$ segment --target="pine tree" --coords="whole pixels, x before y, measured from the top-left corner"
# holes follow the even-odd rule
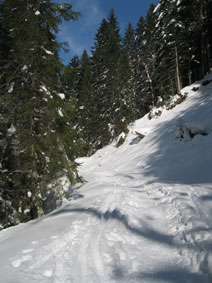
[[[79,140],[82,144],[82,150],[81,155],[90,155],[92,152],[92,145],[95,141],[94,140],[93,133],[95,132],[96,122],[94,117],[93,119],[93,106],[95,102],[94,100],[92,88],[92,79],[91,62],[86,50],[85,49],[80,59],[79,70],[79,93],[77,101],[77,113],[76,111],[77,119],[77,130],[79,134]]]
[[[185,78],[189,73],[189,61],[191,58],[191,50],[190,46],[189,38],[186,25],[187,22],[185,17],[182,17],[180,7],[179,8],[180,2],[176,0],[176,1],[169,2],[161,0],[158,7],[158,18],[156,26],[156,32],[158,41],[157,48],[157,68],[155,73],[156,87],[157,94],[163,97],[166,97],[170,95],[174,95],[178,92],[179,93],[183,85],[183,83],[186,79]]]
[[[135,44],[135,32],[131,23],[129,23],[127,28],[125,32],[125,34],[123,40],[123,46],[127,53],[130,59],[131,56],[132,58],[132,53],[134,52]]]
[[[18,1],[14,0],[6,0],[1,3],[1,27],[6,31],[6,35],[10,40],[10,47],[7,51],[7,63],[1,62],[1,66],[3,70],[3,75],[0,80],[1,90],[0,105],[2,114],[1,119],[2,138],[1,143],[2,152],[1,157],[1,185],[5,192],[3,202],[10,202],[10,211],[1,206],[1,212],[3,216],[3,226],[13,225],[20,221],[41,216],[44,211],[49,211],[48,195],[50,186],[48,184],[62,172],[67,173],[70,181],[74,181],[76,174],[76,167],[71,158],[71,154],[67,155],[67,144],[63,139],[64,135],[61,131],[61,124],[65,124],[68,119],[62,111],[66,103],[63,95],[58,95],[61,65],[58,55],[60,44],[55,40],[59,25],[63,19],[77,19],[78,13],[73,12],[70,4],[59,4],[41,0]],[[56,194],[56,189],[52,188],[51,194]],[[5,52],[1,44],[1,51]]]
[[[190,29],[192,32],[193,43],[193,47],[194,53],[192,57],[191,67],[193,72],[193,80],[202,78],[206,74],[209,72],[211,65],[212,67],[211,61],[212,61],[211,57],[212,51],[211,37],[211,33],[212,11],[211,13],[212,6],[212,2],[209,0],[203,0],[201,1],[195,0],[190,1],[189,7],[182,3],[180,7],[185,9],[185,12],[189,12],[189,17]],[[194,64],[198,62],[198,64]]]
[[[168,1],[160,0],[157,11],[158,17],[156,26],[157,42],[157,58],[156,63],[157,67],[155,73],[156,91],[158,95],[162,96],[173,95],[178,92],[179,93],[182,87],[193,82],[198,79],[202,78],[210,69],[211,51],[210,36],[211,32],[209,32],[211,15],[210,13],[211,1],[204,0],[204,1],[195,0],[183,1]]]
[[[149,103],[150,102],[146,103],[148,97],[146,91],[147,84],[146,83],[147,81],[145,69],[145,65],[144,63],[146,59],[145,57],[144,46],[145,41],[146,43],[145,36],[145,19],[141,16],[137,24],[136,33],[135,49],[134,60],[133,58],[134,64],[133,63],[134,71],[133,69],[134,77],[135,93],[136,107],[137,109],[136,114],[136,118],[140,118],[141,117],[148,112],[149,107]]]
[[[92,62],[93,78],[95,78],[93,85],[94,96],[96,100],[93,113],[96,113],[99,124],[96,130],[96,134],[99,146],[102,146],[106,144],[113,138],[120,134],[126,128],[126,124],[132,119],[132,108],[130,88],[128,81],[130,77],[129,72],[129,67],[127,57],[121,44],[120,29],[113,10],[112,10],[107,20],[103,19],[103,20],[97,33],[93,50]]]
[[[147,104],[154,106],[155,102],[154,83],[155,62],[156,58],[156,40],[154,30],[155,30],[156,20],[157,18],[154,12],[155,6],[152,4],[147,12],[147,14],[145,20],[145,32],[144,36],[145,38],[143,44],[143,63],[144,65],[146,78],[147,86],[145,90],[148,97],[147,102]]]
[[[154,36],[154,30],[156,22],[156,16],[154,13],[154,5],[151,5],[149,9],[145,18],[141,17],[140,18],[137,25],[136,32],[135,49],[133,57],[133,77],[135,93],[136,109],[136,118],[139,118],[145,114],[149,111],[150,106],[154,106],[155,100],[154,87],[154,83],[153,79],[155,67],[156,47],[156,40]]]
[[[62,75],[62,83],[64,86],[66,90],[66,94],[67,92],[69,96],[70,97],[75,101],[76,101],[79,94],[79,66],[80,62],[79,57],[75,55],[67,66],[64,67],[64,72]]]

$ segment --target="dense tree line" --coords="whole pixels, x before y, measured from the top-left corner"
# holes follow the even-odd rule
[[[157,6],[151,5],[145,17],[140,17],[135,30],[130,22],[122,39],[121,37],[119,25],[112,9],[107,19],[103,19],[97,32],[90,58],[85,50],[81,59],[75,57],[66,68],[65,73],[66,81],[70,80],[70,85],[77,104],[76,125],[81,141],[85,143],[82,155],[89,154],[112,141],[116,137],[127,132],[127,123],[141,117],[159,103],[165,103],[170,97],[180,92],[181,88],[201,78],[210,71],[212,64],[212,36],[211,32],[212,18],[212,1],[206,0],[192,0],[186,1],[174,0],[170,1],[160,0]]]
[[[77,156],[89,155],[119,137],[116,146],[120,145],[128,131],[128,124],[146,114],[151,108],[167,101],[170,97],[180,92],[181,88],[203,77],[212,68],[212,0],[190,0],[186,1],[176,0],[159,0],[157,7],[151,5],[145,17],[140,17],[135,29],[130,22],[122,38],[118,21],[112,9],[107,19],[103,19],[96,34],[90,57],[85,50],[80,59],[75,55],[66,67],[61,64],[58,53],[62,46],[55,40],[61,20],[76,20],[80,13],[73,12],[71,4],[61,4],[45,0],[0,0],[0,174],[0,225],[5,227],[40,216],[54,207],[57,199],[63,196],[57,182],[59,176],[66,175],[72,184],[78,180],[77,167],[74,161]]]

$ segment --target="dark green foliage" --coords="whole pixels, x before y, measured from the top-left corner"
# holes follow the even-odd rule
[[[128,59],[122,46],[121,43],[120,31],[117,20],[112,9],[107,21],[103,20],[96,36],[92,59],[92,65],[93,75],[95,79],[93,83],[93,89],[95,98],[98,99],[97,112],[99,116],[100,123],[103,127],[100,126],[98,130],[104,133],[104,137],[101,137],[100,144],[105,145],[113,138],[120,134],[123,130],[123,127],[132,120],[133,113],[132,104],[133,104],[131,91],[129,82],[130,78],[130,72]]]
[[[155,79],[155,88],[157,95],[165,98],[169,95],[173,95],[177,92],[179,93],[182,87],[195,81],[203,77],[209,70],[211,66],[211,54],[212,46],[210,42],[211,34],[209,31],[211,19],[211,1],[199,1],[195,0],[183,1],[172,1],[172,2],[160,0],[157,12],[158,14],[158,18],[155,32],[157,40],[157,46],[156,67],[154,79]]]
[[[77,83],[77,97],[76,102],[77,106],[76,121],[76,128],[78,132],[78,140],[83,146],[84,150],[84,154],[90,154],[99,148],[106,145],[121,133],[128,123],[133,120],[132,93],[130,86],[130,71],[128,57],[121,43],[120,29],[113,10],[109,14],[108,19],[103,19],[96,36],[91,58],[88,57],[87,52],[84,52],[80,60],[79,67],[74,72],[78,73]]]
[[[126,138],[122,136],[121,136],[118,141],[116,145],[117,148],[121,146],[125,141]]]
[[[62,100],[58,93],[60,89],[60,74],[62,66],[58,56],[60,45],[56,40],[56,35],[58,27],[62,20],[76,19],[79,14],[72,11],[70,4],[59,5],[50,1],[36,0],[21,1],[11,0],[1,1],[0,8],[1,15],[0,22],[0,27],[3,32],[4,38],[9,41],[0,40],[0,66],[2,73],[0,80],[0,147],[1,151],[0,160],[1,164],[0,173],[0,208],[2,216],[1,221],[2,226],[5,227],[40,216],[45,212],[50,210],[51,202],[55,202],[58,197],[56,189],[51,191],[52,199],[48,198],[48,184],[55,183],[59,176],[65,174],[69,179],[70,183],[74,183],[77,177],[75,159],[76,155],[73,140],[75,133],[68,125],[73,115],[73,106],[68,96]]]
[[[67,82],[71,87],[76,103],[75,127],[77,131],[77,142],[80,146],[82,155],[89,154],[109,143],[123,131],[129,122],[144,115],[155,106],[162,105],[172,96],[180,92],[181,88],[199,78],[209,71],[211,64],[211,26],[211,1],[199,1],[195,0],[183,1],[170,1],[160,0],[157,9],[151,4],[145,17],[140,17],[136,29],[129,23],[123,39],[121,38],[119,26],[113,10],[107,19],[103,19],[96,35],[91,58],[85,51],[77,64],[70,63],[66,70]]]
[[[132,77],[132,86],[134,91],[135,101],[135,117],[138,118],[144,115],[149,111],[149,107],[155,103],[154,85],[153,78],[155,69],[156,47],[156,40],[154,35],[154,31],[156,22],[156,16],[154,12],[154,5],[151,5],[149,9],[145,18],[141,17],[138,22],[135,34],[134,50],[131,56],[131,62],[133,76]]]
[[[124,36],[123,41],[123,46],[129,56],[132,56],[133,50],[134,52],[135,42],[135,32],[131,23],[129,23]]]

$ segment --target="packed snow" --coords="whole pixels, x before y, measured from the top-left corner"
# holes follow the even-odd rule
[[[142,282],[146,283],[177,282],[189,283],[212,282],[212,146],[212,81],[212,75],[204,78],[210,82],[203,86],[201,81],[181,91],[187,93],[187,99],[170,110],[163,109],[161,115],[149,120],[148,115],[129,126],[129,132],[124,143],[118,149],[115,143],[98,151],[91,157],[78,159],[81,174],[87,182],[69,190],[69,199],[60,208],[41,218],[0,232],[0,265],[1,283],[32,283],[36,282],[49,283],[109,283],[124,282],[131,283]]]

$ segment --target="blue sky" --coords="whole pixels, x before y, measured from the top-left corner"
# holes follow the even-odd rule
[[[98,29],[103,18],[107,18],[110,11],[113,8],[123,35],[129,22],[131,22],[135,28],[140,17],[141,16],[145,16],[148,9],[151,3],[157,5],[158,0],[80,0],[64,1],[60,0],[56,2],[71,2],[73,6],[73,10],[83,13],[77,22],[70,21],[69,23],[65,22],[61,25],[60,30],[58,37],[59,41],[65,41],[69,43],[69,52],[65,54],[62,51],[60,55],[63,60],[64,65],[68,63],[74,55],[78,55],[80,57],[85,48],[89,54],[94,41],[95,35]]]

